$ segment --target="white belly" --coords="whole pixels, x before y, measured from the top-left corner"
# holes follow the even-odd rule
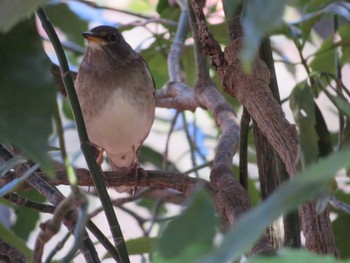
[[[136,101],[132,103],[124,100],[125,93],[123,93],[121,89],[116,89],[113,94],[106,103],[107,107],[103,107],[96,115],[85,120],[90,141],[105,150],[112,162],[119,167],[127,167],[136,161],[136,151],[148,134],[152,125],[154,117],[154,101],[144,107],[138,107]]]

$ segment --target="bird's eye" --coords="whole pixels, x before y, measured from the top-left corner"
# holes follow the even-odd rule
[[[115,34],[111,34],[111,36],[110,34],[108,38],[109,42],[115,42],[117,40],[117,36]]]

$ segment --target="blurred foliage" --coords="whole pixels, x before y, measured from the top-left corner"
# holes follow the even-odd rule
[[[16,235],[20,238],[24,240],[28,239],[31,232],[32,232],[40,218],[40,214],[39,212],[29,208],[23,207],[18,207],[15,209],[16,217],[16,221],[12,227],[12,229]],[[21,196],[30,200],[37,202],[42,203],[46,201],[46,199],[35,191],[34,190],[30,190],[30,191],[20,193]]]
[[[336,214],[336,218],[333,223],[333,230],[335,234],[335,241],[340,254],[342,258],[350,258],[350,252],[347,245],[350,241],[349,235],[343,234],[349,231],[350,231],[350,227],[349,214],[345,213],[345,212],[333,209],[333,211],[332,212]],[[336,195],[337,199],[348,204],[350,203],[350,198],[349,194],[347,194],[344,192],[339,190],[335,192],[335,197]]]
[[[0,78],[1,93],[0,100],[0,132],[1,140],[20,148],[27,156],[37,162],[41,163],[46,170],[50,169],[50,159],[47,154],[48,148],[47,140],[49,135],[52,131],[51,119],[53,115],[55,104],[55,94],[53,86],[53,82],[50,72],[50,62],[42,47],[42,43],[36,29],[33,18],[16,25],[12,30],[5,34],[0,34]]]
[[[55,26],[55,27],[59,29],[66,34],[68,39],[73,42],[79,45],[84,46],[84,40],[81,36],[82,31],[88,31],[88,21],[82,19],[68,7],[66,3],[58,3],[56,4],[48,5],[45,9],[46,12],[51,21]],[[64,19],[62,19],[62,14],[64,14]]]
[[[156,243],[159,253],[156,254],[154,262],[160,263],[161,262],[191,262],[194,258],[198,258],[211,248],[212,246],[218,222],[218,218],[216,218],[214,208],[209,194],[203,189],[200,189],[194,194],[190,203],[182,213],[176,218],[170,222],[162,234],[160,238]],[[197,222],[199,218],[201,222]],[[181,226],[181,230],[180,232],[179,226]],[[196,243],[192,241],[196,239]]]
[[[243,5],[242,21],[245,38],[241,56],[243,65],[248,68],[256,53],[261,40],[266,34],[283,36],[298,53],[297,63],[291,62],[288,50],[279,49],[277,40],[274,49],[294,77],[299,76],[300,68],[305,71],[307,77],[298,79],[290,95],[285,99],[290,105],[300,136],[300,150],[305,170],[301,175],[282,187],[265,201],[261,203],[257,179],[249,178],[249,195],[255,209],[248,213],[214,246],[214,239],[221,235],[219,224],[209,196],[202,190],[192,197],[186,207],[175,219],[153,222],[155,210],[157,219],[166,218],[171,210],[167,205],[147,198],[137,199],[136,206],[146,212],[148,217],[141,225],[145,227],[154,222],[154,230],[160,237],[143,236],[127,241],[128,250],[132,255],[151,254],[154,262],[224,262],[238,258],[252,246],[268,224],[287,211],[295,209],[305,201],[316,197],[329,183],[339,169],[349,167],[349,149],[347,145],[350,138],[350,111],[348,83],[342,83],[338,70],[348,66],[350,59],[350,30],[349,25],[350,5],[347,1],[315,0],[274,1],[256,0]],[[121,26],[123,32],[143,26],[150,35],[145,39],[139,39],[142,43],[140,52],[147,62],[159,90],[168,81],[167,58],[176,30],[176,26],[181,10],[173,1],[161,0],[157,2],[133,0],[124,7],[128,12],[135,12],[134,16],[109,8],[110,17],[104,16],[104,10],[78,1],[33,1],[5,0],[0,2],[0,131],[1,141],[18,147],[25,157],[49,168],[49,139],[52,134],[52,117],[56,98],[67,123],[66,127],[72,127],[73,117],[68,99],[55,94],[48,55],[52,61],[57,60],[41,34],[40,26],[29,16],[38,6],[43,4],[64,45],[71,69],[76,70],[85,44],[80,34],[96,24],[107,24]],[[40,213],[12,205],[7,208],[15,212],[15,221],[10,231],[0,226],[1,238],[25,254],[28,261],[32,252],[26,244],[32,231],[37,230]],[[227,21],[231,21],[242,1],[223,0],[225,22],[220,9],[215,4],[207,8],[207,17],[215,17],[217,11],[221,19],[209,19],[209,30],[217,41],[224,47],[228,45]],[[204,159],[212,156],[219,131],[214,135],[191,119],[185,126],[182,119],[175,122],[176,132],[182,132],[186,127],[190,127],[190,141],[199,143],[205,153]],[[253,258],[248,262],[335,262],[333,258],[312,255],[308,252],[283,250],[268,258]],[[333,223],[336,244],[343,258],[349,258],[348,214],[334,210],[337,216]],[[193,42],[187,41],[181,61],[183,80],[191,86],[196,84],[196,71],[194,57]],[[324,94],[337,110],[334,114],[343,116],[345,125],[339,128],[328,127],[328,117],[320,109],[321,105],[315,100]],[[163,152],[145,145],[141,150],[140,162],[161,169],[163,162]],[[250,130],[248,137],[248,161],[251,167],[256,168],[254,137]],[[331,31],[321,30],[326,37],[322,38],[318,25],[326,19],[339,22]],[[283,19],[287,5],[301,16],[297,20],[288,23]],[[226,94],[222,94],[238,113],[242,110],[239,102]],[[32,190],[22,196],[42,203],[46,201]],[[157,122],[168,130],[172,117],[158,117]],[[171,171],[184,172],[175,160],[169,160]],[[349,203],[349,195],[342,191],[337,191],[336,196],[344,202]],[[211,75],[222,93],[220,80],[212,68]],[[187,142],[176,145],[186,152]],[[239,167],[232,165],[233,173],[238,174]],[[96,4],[110,4],[106,1],[95,1]],[[143,22],[156,17],[150,25]],[[124,18],[126,14],[132,17],[132,22]],[[196,122],[200,125],[202,120],[196,117]],[[207,117],[212,119],[212,113],[208,112]],[[198,157],[199,164],[205,162]],[[319,159],[327,155],[328,159]],[[343,135],[339,136],[340,128]]]
[[[279,250],[276,256],[261,256],[249,259],[246,263],[278,263],[282,262],[287,263],[306,263],[304,262],[313,263],[334,263],[338,262],[349,263],[350,261],[348,260],[339,260],[329,255],[323,255],[323,256],[312,253],[304,250],[288,249],[284,249],[280,251]]]
[[[293,112],[295,120],[299,128],[299,133],[301,152],[302,156],[303,164],[306,165],[310,164],[316,161],[319,155],[318,142],[318,136],[316,130],[316,121],[315,106],[312,93],[310,88],[306,81],[302,81],[304,82],[297,84],[291,94],[290,99],[290,106]]]
[[[49,1],[45,0],[28,0],[24,1],[20,0],[2,0],[0,3],[0,32],[6,33],[9,30],[21,20],[28,17],[28,15],[32,13],[36,8],[45,3]]]

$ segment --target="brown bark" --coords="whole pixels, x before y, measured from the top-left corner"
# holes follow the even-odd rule
[[[239,54],[241,47],[241,42],[242,38],[238,38],[232,41],[223,53],[220,46],[210,33],[206,24],[205,17],[203,11],[195,1],[191,1],[192,6],[197,20],[199,37],[202,43],[205,54],[209,55],[213,64],[216,68],[221,80],[224,91],[233,96],[237,97],[241,104],[246,107],[251,116],[257,123],[262,133],[265,135],[284,163],[289,174],[295,176],[295,166],[298,150],[298,138],[295,126],[290,124],[285,118],[282,110],[280,106],[273,97],[268,85],[270,81],[270,73],[264,62],[257,57],[252,66],[252,71],[251,75],[245,74],[241,67],[241,62],[239,58]]]
[[[270,74],[268,69],[263,61],[258,58],[254,62],[251,75],[246,75],[242,69],[238,58],[241,45],[240,40],[235,40],[224,50],[226,65],[217,69],[220,76],[225,91],[231,95],[237,97],[241,104],[245,106],[250,114],[257,124],[262,133],[269,141],[281,158],[285,165],[287,170],[290,175],[295,175],[295,166],[298,150],[298,138],[295,126],[290,124],[285,118],[281,108],[274,98],[269,88]]]
[[[324,212],[318,214],[315,208],[315,202],[310,202],[303,205],[301,209],[302,213],[302,225],[303,231],[305,238],[305,247],[309,250],[319,254],[331,254],[337,257],[339,257],[338,249],[336,249],[334,237],[332,229],[332,225],[329,216],[330,211],[328,207]]]

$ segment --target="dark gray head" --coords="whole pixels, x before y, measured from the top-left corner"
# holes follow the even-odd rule
[[[129,44],[127,43],[122,35],[119,30],[113,27],[109,26],[99,26],[94,28],[87,32],[82,33],[83,37],[87,39],[89,42],[88,52],[95,51],[93,50],[103,51],[103,53],[106,53],[107,57],[115,59],[121,62],[126,59],[130,59],[137,56],[137,52],[133,51]]]

